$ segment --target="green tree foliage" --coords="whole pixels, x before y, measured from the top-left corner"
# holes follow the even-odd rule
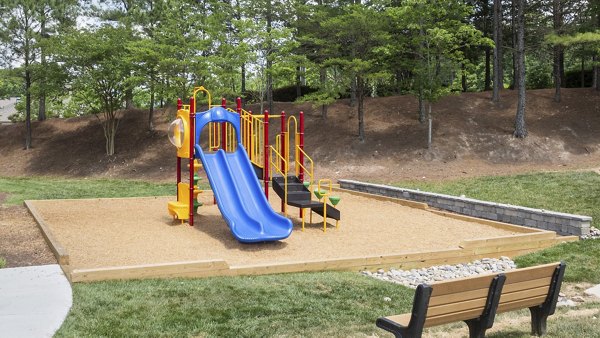
[[[464,53],[465,49],[475,46],[489,46],[493,44],[490,39],[483,37],[482,33],[464,20],[473,10],[462,1],[445,1],[443,6],[440,1],[420,0],[402,1],[402,5],[388,9],[388,14],[395,26],[398,34],[395,38],[402,39],[404,43],[395,49],[406,53],[402,67],[409,70],[412,75],[410,88],[420,101],[425,101],[428,106],[428,119],[432,120],[432,104],[444,96],[449,94],[453,91],[459,91],[456,75],[460,73],[462,65],[470,62]],[[424,109],[419,110],[419,120],[423,122],[426,118]],[[428,138],[430,147],[431,139],[431,134]],[[426,106],[420,103],[420,107]]]
[[[146,0],[64,1],[0,0],[0,66],[19,77],[22,84],[17,91],[11,78],[0,78],[0,94],[19,92],[24,96],[22,108],[27,130],[26,147],[31,145],[31,117],[66,116],[93,113],[100,117],[107,139],[106,152],[114,153],[114,135],[118,127],[118,110],[135,104],[148,109],[148,129],[153,130],[154,108],[174,103],[177,96],[186,99],[194,86],[203,85],[219,95],[252,97],[272,110],[273,88],[294,87],[299,101],[310,101],[321,108],[321,116],[327,119],[327,106],[337,98],[348,97],[358,122],[358,140],[365,141],[364,97],[408,92],[418,97],[420,122],[431,121],[433,114],[432,105],[440,98],[453,92],[487,89],[491,83],[491,37],[494,30],[497,41],[494,82],[498,92],[505,79],[514,81],[518,72],[516,53],[517,7],[501,1],[417,0],[312,0]],[[592,65],[598,79],[600,9],[597,1],[556,0],[533,0],[526,3],[522,13],[527,24],[524,28],[523,50],[527,52],[527,88],[551,87],[550,69],[554,66],[554,84],[559,91],[562,74],[580,69],[582,74]],[[310,94],[301,92],[304,85],[310,87]],[[503,57],[502,48],[515,57]],[[545,41],[538,37],[553,33]],[[505,76],[502,69],[514,70]],[[494,23],[493,2],[497,9]]]
[[[115,138],[119,123],[119,111],[123,106],[127,88],[127,78],[129,71],[129,65],[126,61],[126,48],[120,47],[125,45],[128,39],[128,32],[124,29],[107,25],[95,31],[76,31],[64,36],[60,43],[62,47],[59,53],[60,61],[64,62],[71,76],[73,96],[82,104],[81,108],[94,113],[101,123],[104,133],[106,154],[112,156],[115,152]]]
[[[45,41],[51,34],[55,34],[61,31],[62,27],[73,24],[72,16],[77,2],[72,0],[62,1],[45,0],[41,1],[31,0],[0,0],[0,42],[3,47],[3,63],[9,66],[16,63],[22,65],[17,69],[24,84],[26,133],[25,148],[29,149],[32,144],[31,127],[33,83],[38,82],[37,93],[43,98],[47,89],[48,79],[56,72],[56,67],[47,67],[44,49]],[[45,119],[45,110],[40,110],[39,120]]]

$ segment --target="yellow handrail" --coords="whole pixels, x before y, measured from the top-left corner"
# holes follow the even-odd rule
[[[270,165],[276,169],[278,173],[282,175],[284,179],[284,215],[287,216],[287,198],[288,194],[287,185],[287,175],[283,171],[287,172],[288,163],[278,151],[272,146],[270,146]],[[281,159],[284,164],[284,171],[280,170],[278,163]],[[271,177],[270,178],[271,180],[273,174],[270,170]],[[276,156],[272,156],[274,152]]]
[[[312,191],[313,182],[314,178],[314,163],[311,157],[307,155],[305,151],[298,145],[296,147],[296,151],[300,153],[301,152],[304,156],[310,163],[310,170],[307,169],[305,165],[300,163],[297,155],[295,159],[295,164],[298,168],[302,168],[309,176],[310,180],[309,181],[309,191]]]
[[[330,179],[320,179],[318,182],[318,187],[317,187],[319,194],[321,194],[321,198],[323,199],[323,221],[324,227],[323,229],[325,233],[326,231],[327,219],[327,197],[331,194],[332,190],[332,184]],[[320,193],[322,192],[321,186],[322,182],[327,183],[328,183],[328,189],[325,194],[324,194]],[[336,229],[337,227],[337,222],[336,224]]]

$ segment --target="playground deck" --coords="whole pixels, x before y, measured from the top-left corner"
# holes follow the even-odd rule
[[[537,250],[575,237],[560,237],[554,233],[431,210],[424,204],[346,191],[337,191],[342,198],[339,208],[343,215],[339,230],[330,223],[325,234],[322,230],[323,225],[321,216],[313,215],[313,224],[307,224],[305,232],[301,231],[298,209],[289,206],[288,212],[294,221],[294,231],[290,237],[282,241],[244,245],[235,240],[213,201],[211,192],[202,193],[200,199],[205,205],[200,208],[193,227],[172,220],[166,212],[166,206],[171,197],[26,201],[27,206],[36,219],[62,267],[72,282],[117,279],[165,277],[196,277],[226,275],[245,275],[302,271],[374,269],[388,267],[409,268],[437,264],[462,262],[481,257],[511,256]],[[280,201],[272,191],[271,204],[275,210],[280,210]]]

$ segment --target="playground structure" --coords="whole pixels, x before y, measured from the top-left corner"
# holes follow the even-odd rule
[[[287,217],[287,205],[298,207],[303,231],[305,227],[305,210],[309,210],[311,224],[313,212],[323,217],[323,231],[327,231],[327,218],[335,219],[339,228],[340,212],[336,207],[340,200],[339,196],[332,196],[332,180],[320,179],[315,190],[314,162],[304,150],[304,112],[299,112],[299,122],[294,115],[286,119],[286,112],[271,116],[267,110],[260,116],[242,108],[241,99],[237,97],[235,110],[228,108],[224,97],[220,106],[212,105],[211,93],[203,87],[195,87],[189,105],[185,105],[178,99],[177,116],[169,128],[169,139],[177,149],[177,201],[168,202],[168,213],[174,218],[194,225],[194,216],[200,204],[197,199],[199,193],[197,169],[204,168],[214,194],[214,199],[234,236],[241,242],[277,241],[289,237],[292,229],[291,221],[274,212],[268,202],[270,181],[275,192],[281,199],[281,212]],[[269,124],[272,118],[280,118],[281,128],[272,145],[270,141]],[[196,97],[198,92],[206,93],[208,101],[208,111],[196,112]],[[181,159],[188,159],[189,183],[182,182],[181,171]],[[206,139],[207,146],[203,150],[201,143],[204,128],[208,131]],[[292,157],[290,136],[293,132],[294,145]],[[312,190],[319,201],[312,201]],[[264,196],[261,192],[260,178],[263,182]],[[290,174],[292,164],[294,172]],[[310,164],[305,166],[305,160]]]

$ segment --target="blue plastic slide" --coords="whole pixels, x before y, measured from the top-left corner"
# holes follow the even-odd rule
[[[195,142],[196,157],[200,158],[217,201],[218,207],[236,239],[241,242],[247,243],[282,240],[286,238],[291,234],[293,225],[290,220],[276,213],[271,207],[255,174],[245,149],[241,143],[240,132],[240,119],[238,114],[232,113],[221,107],[215,107],[205,112],[196,114],[196,138]],[[227,153],[221,149],[212,153],[204,153],[199,144],[200,132],[208,122],[229,122],[234,126],[238,144],[235,152]]]

